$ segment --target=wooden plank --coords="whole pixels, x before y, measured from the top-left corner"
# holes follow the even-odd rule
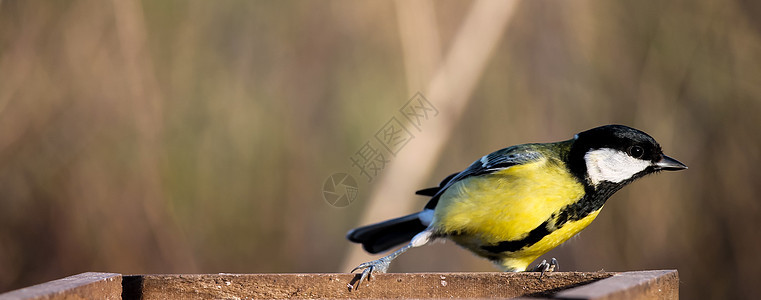
[[[489,273],[396,273],[375,275],[372,280],[364,284],[357,290],[350,290],[349,284],[354,284],[358,278],[359,274],[247,274],[141,275],[124,277],[124,299],[224,299],[341,298],[349,299],[361,298],[511,298],[523,296],[534,297],[551,297],[555,292],[609,277],[616,273],[598,272],[588,273],[578,272],[546,273],[541,279],[538,273],[515,273],[491,272]]]
[[[121,274],[88,272],[44,283],[21,289],[8,292],[0,295],[0,300],[33,299],[106,299],[121,299],[122,287],[122,279]]]
[[[609,278],[586,285],[562,291],[554,296],[559,299],[592,299],[596,300],[615,299],[678,299],[679,284],[678,273],[676,270],[657,270],[655,271],[649,271],[627,272],[617,274]]]
[[[360,278],[357,274],[232,274],[146,275],[124,276],[112,273],[85,273],[6,293],[0,295],[0,300],[33,299],[223,299],[344,298],[508,298],[521,297],[535,299],[678,299],[678,274],[676,270],[662,270],[618,273],[602,272],[558,272],[545,274],[540,278],[538,273],[396,273],[376,275],[357,290],[349,288]]]

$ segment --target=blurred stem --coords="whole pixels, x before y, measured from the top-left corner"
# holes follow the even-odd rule
[[[402,47],[407,82],[410,95],[422,90],[429,83],[441,61],[442,51],[433,0],[419,0],[407,1],[397,0],[395,4],[399,24],[398,29]]]
[[[503,1],[481,0],[473,4],[456,34],[451,47],[445,58],[431,78],[423,94],[440,112],[438,116],[426,121],[424,132],[420,134],[401,151],[378,179],[369,201],[360,219],[361,225],[395,217],[408,213],[414,204],[417,210],[423,204],[410,200],[415,190],[423,187],[424,181],[429,175],[440,155],[454,127],[458,122],[475,87],[506,28],[507,24],[512,17],[517,1]],[[361,262],[371,258],[358,247],[351,244],[351,248],[342,265],[340,270],[349,270]],[[432,31],[404,28],[417,23],[408,21],[405,17],[424,17],[428,19],[417,21],[427,24],[435,24],[434,14],[430,13],[409,15],[400,14],[400,31],[419,33]],[[409,44],[411,40],[430,40],[434,38],[405,38],[402,34],[402,43]],[[404,45],[405,49],[412,46]],[[408,65],[413,62],[405,61]]]
[[[140,187],[135,199],[142,208],[162,257],[175,270],[194,272],[197,268],[193,255],[176,223],[168,211],[161,185],[160,167],[160,144],[163,134],[162,96],[154,72],[154,68],[147,48],[147,33],[144,22],[143,10],[140,1],[113,1],[116,27],[123,57],[132,101],[132,115],[137,136],[137,166],[136,172],[141,175],[136,179]]]

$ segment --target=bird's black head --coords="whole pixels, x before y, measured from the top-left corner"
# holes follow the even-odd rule
[[[637,129],[621,125],[607,125],[585,131],[576,135],[568,159],[569,167],[574,174],[585,180],[587,184],[594,186],[604,183],[618,185],[624,185],[636,179],[648,174],[664,170],[671,171],[686,169],[685,165],[663,154],[660,146],[651,136]]]

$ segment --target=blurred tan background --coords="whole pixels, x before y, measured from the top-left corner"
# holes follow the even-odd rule
[[[652,134],[670,155],[689,165],[690,170],[647,177],[616,194],[589,229],[543,258],[558,257],[563,271],[679,269],[684,299],[750,298],[761,279],[761,125],[761,5],[753,1],[526,1],[498,9],[487,9],[494,4],[457,1],[260,1],[6,1],[0,1],[0,292],[87,271],[130,273],[305,272],[343,272],[357,260],[366,260],[344,238],[347,229],[386,217],[367,208],[373,206],[408,213],[425,205],[425,198],[412,196],[414,189],[431,186],[485,154],[511,144],[565,140],[577,132],[610,122],[630,125]],[[358,176],[359,198],[346,208],[331,207],[322,197],[323,182],[331,173],[353,171],[349,159],[418,91],[440,111],[370,184]],[[394,272],[453,271],[495,271],[489,264],[447,243],[409,251],[391,266]],[[418,166],[407,161],[414,156],[421,160],[419,172],[398,171]],[[450,75],[448,84],[435,84],[438,73]],[[489,18],[475,18],[480,14],[496,13]]]

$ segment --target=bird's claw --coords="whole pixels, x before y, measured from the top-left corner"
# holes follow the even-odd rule
[[[354,290],[358,290],[361,284],[375,273],[386,273],[387,269],[388,269],[390,264],[390,260],[386,260],[382,258],[380,259],[363,263],[353,269],[352,269],[351,273],[357,270],[364,269],[362,273],[360,278],[354,287]]]
[[[542,260],[542,262],[535,266],[532,270],[532,272],[541,272],[540,276],[540,280],[545,272],[550,272],[559,271],[559,266],[558,261],[554,258],[552,258],[549,264],[546,260]]]

